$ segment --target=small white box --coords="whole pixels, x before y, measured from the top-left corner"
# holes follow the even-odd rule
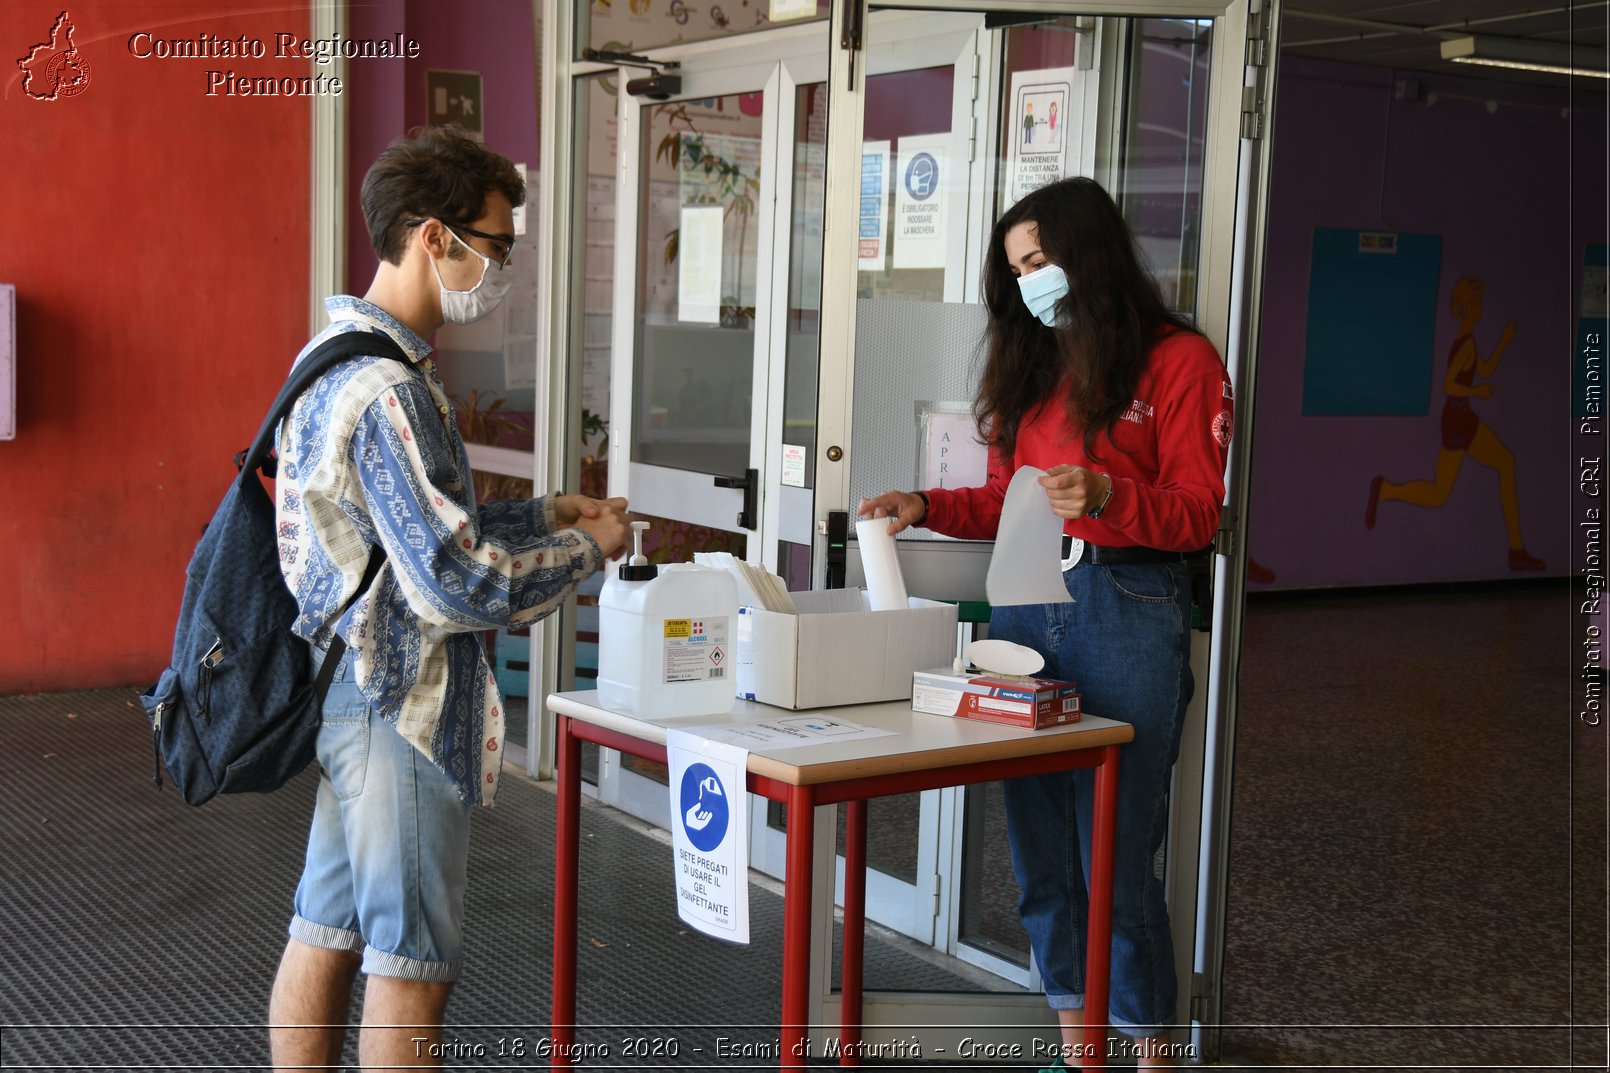
[[[740,608],[737,636],[737,696],[795,710],[820,707],[910,699],[914,670],[950,662],[956,649],[957,606],[911,596],[907,610],[870,611],[864,590],[834,589],[792,593],[799,614],[791,615],[749,607]]]

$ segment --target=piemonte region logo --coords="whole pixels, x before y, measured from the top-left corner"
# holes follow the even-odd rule
[[[16,61],[23,74],[22,87],[26,95],[34,100],[51,101],[78,95],[87,88],[89,81],[89,66],[72,41],[73,24],[67,11],[62,10],[51,29],[49,40],[33,46],[25,56]]]

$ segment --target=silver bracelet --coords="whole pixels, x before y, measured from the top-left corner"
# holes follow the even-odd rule
[[[1113,495],[1114,483],[1108,474],[1100,474],[1109,481],[1108,488],[1100,503],[1084,512],[1085,516],[1092,519],[1099,519],[1101,515],[1108,505]]]

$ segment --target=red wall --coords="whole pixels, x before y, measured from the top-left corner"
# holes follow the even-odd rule
[[[217,67],[257,75],[308,74],[312,62],[273,59],[274,33],[309,34],[308,10],[295,2],[255,15],[201,2],[70,4],[74,42],[89,79],[81,93],[47,101],[29,99],[15,61],[48,36],[64,1],[11,0],[0,6],[0,140],[1,281],[17,287],[17,437],[0,445],[0,693],[147,683],[166,662],[189,552],[233,472],[228,457],[248,441],[308,331],[310,98],[206,96],[206,71]],[[264,39],[270,56],[260,60],[136,59],[128,38],[139,30],[170,38],[206,34]]]

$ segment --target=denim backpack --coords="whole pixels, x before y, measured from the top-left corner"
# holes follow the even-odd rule
[[[155,754],[154,784],[160,790],[163,765],[187,804],[200,805],[219,793],[264,792],[276,790],[313,760],[323,699],[347,645],[336,635],[315,679],[311,645],[291,631],[299,609],[281,573],[275,508],[257,473],[273,478],[277,467],[271,453],[277,428],[302,393],[338,362],[362,355],[408,360],[399,347],[384,334],[362,330],[340,332],[316,348],[294,368],[250,448],[235,457],[241,470],[207,526],[189,564],[173,645],[172,663],[140,698],[150,720]],[[385,560],[383,548],[373,548],[362,582],[339,616],[369,587]]]

